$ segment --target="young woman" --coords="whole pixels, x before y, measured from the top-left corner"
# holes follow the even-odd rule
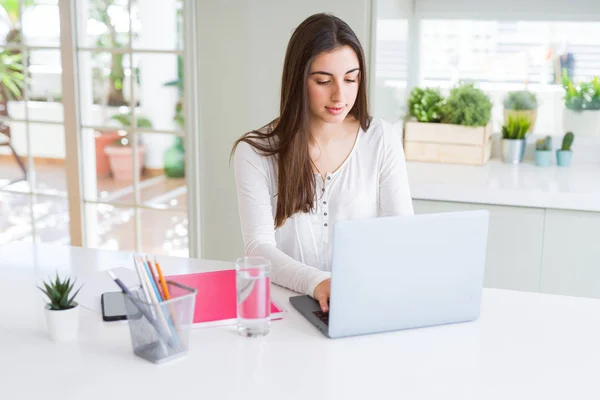
[[[414,214],[400,136],[388,123],[369,117],[366,86],[367,73],[363,50],[357,36],[345,22],[330,14],[316,14],[303,21],[293,33],[287,48],[283,70],[279,116],[263,128],[247,133],[237,140],[232,150],[242,231],[246,255],[267,257],[272,263],[271,279],[274,283],[311,296],[318,300],[323,311],[328,311],[330,284],[332,227],[337,220]]]

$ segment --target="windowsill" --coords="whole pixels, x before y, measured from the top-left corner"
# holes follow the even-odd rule
[[[518,165],[506,164],[497,159],[491,159],[486,165],[478,166],[413,162],[407,162],[407,167],[412,196],[414,199],[425,200],[450,201],[471,203],[574,210],[600,212],[600,164],[573,164],[569,167],[558,167],[554,165],[547,167],[538,167],[531,161],[527,160]]]

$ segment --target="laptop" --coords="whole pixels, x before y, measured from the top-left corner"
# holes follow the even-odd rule
[[[472,321],[479,318],[486,256],[489,216],[486,210],[442,213],[339,221],[333,227],[331,291],[328,313],[321,313],[318,302],[309,296],[294,296],[289,299],[291,304],[306,318],[328,337],[335,338]]]

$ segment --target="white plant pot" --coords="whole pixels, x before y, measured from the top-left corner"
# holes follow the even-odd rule
[[[576,136],[600,136],[600,110],[590,110],[578,112],[569,109],[565,109],[564,116],[564,124],[563,122],[564,133],[571,131]]]
[[[68,342],[73,341],[77,337],[79,325],[79,305],[77,305],[73,308],[66,310],[51,310],[47,304],[45,310],[46,319],[49,336],[54,342]]]

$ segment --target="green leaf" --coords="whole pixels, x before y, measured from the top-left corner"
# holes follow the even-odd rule
[[[43,290],[42,288],[38,286],[38,289],[47,296],[49,301],[51,301],[50,295],[49,295],[47,291]]]
[[[74,300],[78,294],[81,289],[81,286],[68,301],[67,305],[72,305],[74,301]]]

